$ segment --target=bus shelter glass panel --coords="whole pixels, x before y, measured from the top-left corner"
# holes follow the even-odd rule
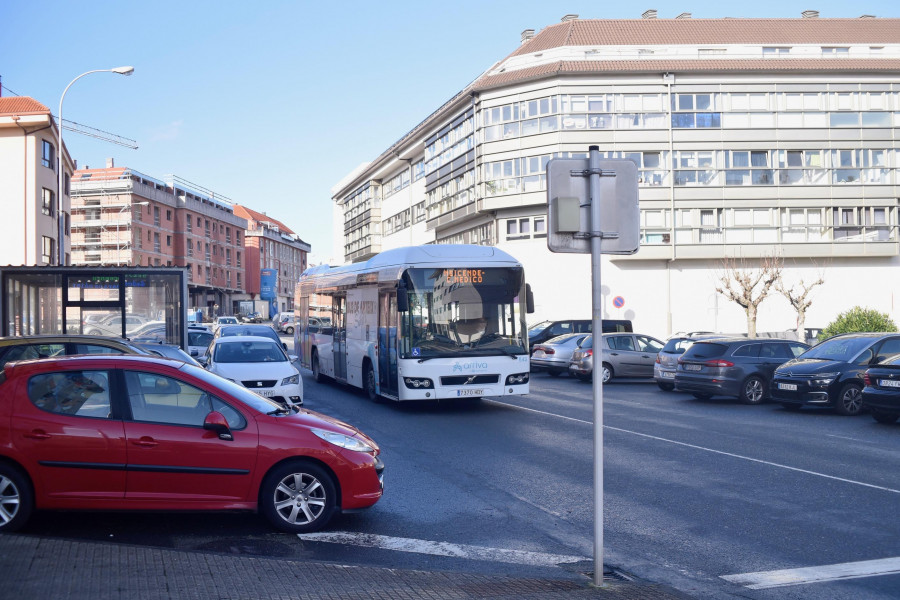
[[[11,274],[7,280],[5,306],[6,331],[9,335],[62,334],[62,280],[59,274]]]
[[[415,358],[505,355],[513,356],[527,353],[524,333],[527,329],[523,319],[525,313],[520,300],[525,298],[523,270],[518,267],[495,267],[491,268],[451,268],[409,269],[404,276],[409,298],[409,310],[403,317],[404,321],[401,333],[401,358]]]

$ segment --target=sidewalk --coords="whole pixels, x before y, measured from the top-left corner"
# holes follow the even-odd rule
[[[100,600],[115,599],[272,599],[384,599],[532,599],[581,598],[629,600],[683,600],[687,597],[671,589],[641,582],[612,581],[602,588],[593,588],[585,581],[491,577],[458,573],[417,571],[342,565],[329,563],[265,558],[41,538],[24,535],[0,535],[1,596],[6,600],[31,600],[36,598]]]

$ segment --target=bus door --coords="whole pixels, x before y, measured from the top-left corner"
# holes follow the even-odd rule
[[[346,296],[342,295],[334,295],[332,299],[333,350],[334,370],[335,379],[346,380],[347,376],[346,359],[347,355],[346,344],[346,325],[345,321],[346,309]]]
[[[378,368],[380,388],[383,394],[398,396],[397,346],[398,320],[397,301],[396,292],[390,292],[381,292],[379,298],[378,331]]]

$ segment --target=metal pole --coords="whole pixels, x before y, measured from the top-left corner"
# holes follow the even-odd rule
[[[600,197],[600,155],[598,146],[589,146],[589,161],[590,235],[592,290],[593,375],[592,379],[594,438],[593,446],[594,478],[594,556],[593,585],[602,587],[604,566],[603,558],[603,405],[602,362],[602,304],[601,281],[601,241],[600,232],[602,231]]]

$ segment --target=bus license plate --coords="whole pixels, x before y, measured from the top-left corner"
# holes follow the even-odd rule
[[[458,397],[477,396],[484,396],[484,389],[464,389],[462,390],[458,390],[457,393]]]
[[[883,387],[891,387],[900,388],[900,380],[880,380],[879,385]]]
[[[791,391],[795,391],[798,389],[796,384],[784,383],[779,383],[778,386],[779,389]]]

